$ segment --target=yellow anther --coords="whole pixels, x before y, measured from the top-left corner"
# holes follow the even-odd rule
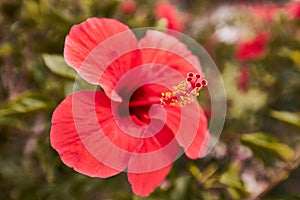
[[[197,97],[199,96],[199,92],[198,91],[202,88],[200,87],[208,85],[206,84],[199,87],[199,80],[204,80],[207,82],[205,79],[201,78],[200,74],[196,74],[194,78],[194,79],[182,81],[177,85],[173,86],[173,91],[169,92],[161,93],[160,103],[163,105],[175,106],[179,106],[183,107],[193,102],[197,101]],[[188,79],[192,78],[193,75],[188,77]]]

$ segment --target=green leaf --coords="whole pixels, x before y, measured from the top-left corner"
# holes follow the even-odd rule
[[[156,30],[163,32],[165,32],[167,28],[168,22],[165,18],[162,18],[158,20],[155,26],[156,28]]]
[[[0,106],[0,117],[6,117],[12,115],[27,113],[39,111],[48,109],[52,107],[52,105],[49,99],[43,95],[38,93],[25,93],[21,95],[20,95],[1,105]]]
[[[215,174],[215,173],[218,169],[218,166],[216,164],[212,163],[211,163],[201,172],[199,168],[195,165],[193,164],[189,166],[189,170],[194,177],[196,178],[199,183],[204,184],[205,184],[210,177]]]
[[[23,125],[23,124],[22,120],[18,119],[20,118],[16,116],[2,116],[4,115],[0,116],[0,126],[5,127],[3,126],[10,127],[15,127],[21,129],[21,128]],[[3,110],[0,110],[0,114],[2,111]]]
[[[283,48],[279,51],[280,55],[288,58],[293,61],[293,62],[298,69],[299,71],[300,69],[300,51],[296,50],[292,50],[284,47],[285,48]]]
[[[70,79],[75,80],[76,78],[77,73],[69,66],[68,66],[63,57],[64,56],[54,54],[50,55],[51,54],[43,54],[42,57],[46,65],[53,73],[62,77]]]
[[[243,189],[244,188],[240,178],[239,176],[240,166],[236,163],[232,163],[227,171],[226,171],[221,175],[220,180],[221,183],[226,185],[232,187]]]
[[[234,65],[231,63],[226,63],[226,65],[222,73],[222,77],[225,85],[226,91],[226,96],[229,101],[230,101],[230,105],[228,110],[229,114],[228,118],[240,119],[244,116],[249,116],[250,113],[257,111],[263,107],[266,103],[267,99],[267,95],[261,90],[258,88],[251,88],[246,92],[241,92],[238,88],[236,80],[236,78],[238,74],[238,67]]]
[[[276,119],[281,121],[295,126],[300,127],[300,113],[295,113],[284,111],[277,111],[273,110],[270,112],[270,116],[271,116]]]
[[[240,172],[240,165],[237,163],[232,163],[227,171],[226,171],[221,175],[220,179],[220,183],[221,183],[227,186],[227,190],[233,199],[240,199],[249,195],[249,193],[245,187],[241,179],[239,174]]]
[[[26,13],[26,17],[30,18],[36,21],[37,22],[41,20],[40,15],[40,11],[39,6],[37,2],[32,0],[24,0],[23,3],[23,9],[26,11],[23,13]]]
[[[293,150],[288,145],[280,143],[276,138],[268,134],[257,132],[258,133],[243,134],[241,137],[241,142],[256,152],[260,152],[268,154],[271,154],[282,160],[288,161],[288,160],[292,159],[293,154]]]
[[[175,186],[173,190],[172,191],[171,195],[171,199],[176,200],[186,199],[190,199],[189,196],[189,190],[191,181],[191,177],[189,176],[182,176],[178,178],[177,178],[175,182]]]
[[[13,46],[9,43],[6,42],[6,43],[1,44],[0,47],[0,56],[3,56],[11,54],[13,50]]]

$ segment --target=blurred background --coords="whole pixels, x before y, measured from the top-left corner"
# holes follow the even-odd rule
[[[295,1],[187,0],[161,1],[144,0],[0,0],[0,167],[0,199],[20,199],[24,200],[45,199],[49,200],[66,199],[102,200],[106,199],[224,199],[300,199],[300,16],[300,1]],[[80,174],[64,165],[57,154],[50,146],[49,135],[52,113],[59,102],[72,92],[75,76],[75,72],[65,64],[63,57],[64,40],[72,25],[80,23],[89,17],[106,17],[118,19],[132,28],[147,26],[173,29],[185,33],[204,46],[217,65],[222,75],[226,90],[228,107],[225,125],[219,141],[208,157],[192,161],[183,156],[176,161],[167,179],[148,198],[143,198],[133,195],[125,173],[106,179],[91,178]],[[210,117],[209,106],[205,113]]]

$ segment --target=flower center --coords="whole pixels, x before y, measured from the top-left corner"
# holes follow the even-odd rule
[[[199,90],[203,87],[207,86],[208,83],[206,79],[199,74],[191,73],[190,71],[187,75],[185,80],[180,82],[178,85],[173,86],[171,91],[164,92],[160,94],[158,91],[163,91],[167,88],[159,85],[153,84],[145,85],[139,88],[134,92],[129,101],[129,112],[134,121],[139,125],[145,125],[149,124],[151,120],[149,114],[149,108],[154,104],[160,104],[166,106],[178,106],[183,107],[193,102],[197,101],[197,96],[199,96]],[[120,116],[126,116],[127,104],[121,103],[119,106],[118,111]]]
[[[191,72],[187,74],[186,80],[181,82],[177,85],[173,86],[173,90],[174,91],[161,93],[160,103],[163,105],[176,106],[184,107],[185,106],[197,100],[197,96],[199,96],[199,92],[198,91],[203,87],[207,86],[208,83],[206,79],[199,74],[196,74]]]

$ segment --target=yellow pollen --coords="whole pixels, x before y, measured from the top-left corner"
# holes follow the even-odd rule
[[[174,91],[161,93],[160,103],[163,105],[176,106],[184,107],[185,106],[196,101],[197,101],[197,97],[199,96],[199,92],[198,92],[203,86],[207,86],[207,81],[202,77],[198,74],[188,73],[187,78],[186,80],[181,82],[177,85],[172,87]]]

